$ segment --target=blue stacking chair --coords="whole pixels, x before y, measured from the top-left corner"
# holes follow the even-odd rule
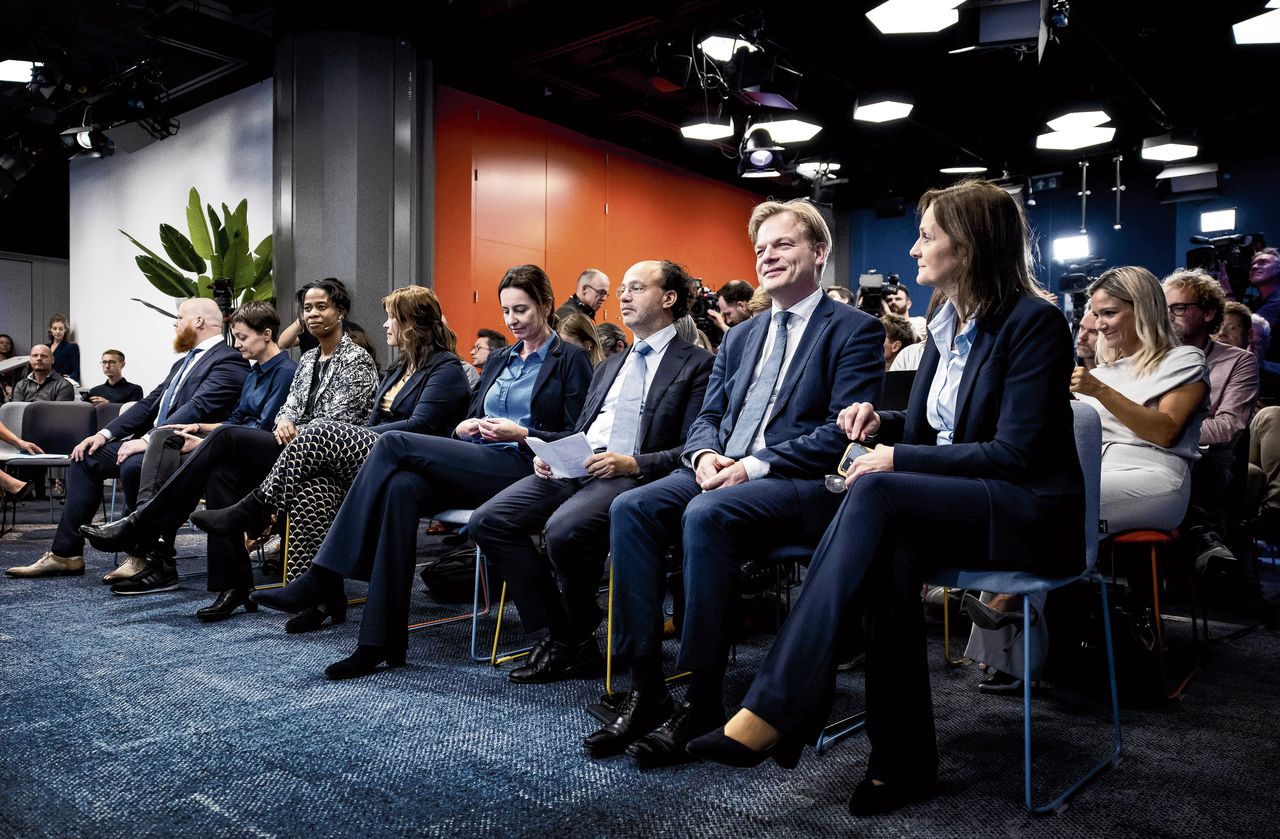
[[[1118,765],[1121,759],[1122,741],[1106,578],[1094,569],[1098,552],[1100,493],[1101,430],[1099,416],[1092,407],[1073,401],[1074,427],[1077,450],[1084,478],[1085,500],[1085,569],[1080,575],[1062,578],[1045,578],[1027,572],[965,569],[942,569],[929,575],[931,582],[949,587],[1023,595],[1023,661],[1031,661],[1029,594],[1052,591],[1079,580],[1096,581],[1100,586],[1114,731],[1114,744],[1107,756],[1076,779],[1061,794],[1045,805],[1035,806],[1032,795],[1032,738],[1030,709],[1031,679],[1024,679],[1024,765],[1025,803],[1028,810],[1039,814],[1058,811],[1068,798],[1110,767]]]

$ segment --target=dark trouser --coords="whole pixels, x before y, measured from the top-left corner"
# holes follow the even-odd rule
[[[619,496],[611,507],[615,606],[614,653],[633,659],[651,659],[660,654],[663,618],[662,607],[667,549],[683,538],[685,611],[678,668],[694,671],[695,683],[718,694],[731,640],[728,618],[737,592],[740,563],[780,545],[817,542],[841,498],[825,490],[822,481],[771,477],[702,493],[691,470],[680,469],[665,478]]]
[[[570,644],[583,639],[595,630],[601,620],[595,597],[609,547],[609,508],[615,497],[637,486],[636,478],[624,477],[600,480],[590,478],[544,479],[532,474],[502,491],[473,514],[469,527],[478,545],[507,582],[526,630],[549,629],[552,639]],[[534,547],[530,536],[545,530],[548,556],[544,559]]]
[[[1234,446],[1229,443],[1219,446],[1210,446],[1193,465],[1191,473],[1191,498],[1180,530],[1187,531],[1194,529],[1222,532],[1224,514],[1231,499],[1232,471],[1235,457]]]
[[[149,502],[138,509],[137,522],[141,532],[135,554],[172,560],[174,534],[204,497],[208,509],[219,509],[234,504],[255,487],[269,471],[281,449],[271,432],[238,426],[221,426],[208,436],[154,494]],[[242,533],[228,535],[210,534],[207,543],[208,565],[208,591],[252,588],[252,569]]]
[[[860,477],[851,487],[812,559],[803,589],[743,703],[786,736],[813,741],[831,712],[840,639],[854,631],[854,621],[863,620],[867,655],[865,667],[867,730],[872,749],[866,776],[887,782],[914,783],[935,778],[937,757],[920,593],[928,569],[940,565],[978,567],[990,563],[988,525],[991,510],[987,488],[978,480],[899,473],[873,473]],[[1029,567],[1029,557],[1019,557],[998,567]]]
[[[84,539],[79,532],[79,527],[92,521],[103,500],[103,480],[110,478],[118,478],[124,490],[127,508],[131,510],[136,506],[143,457],[137,454],[117,465],[116,461],[121,441],[113,441],[105,444],[81,461],[72,463],[67,470],[66,502],[51,549],[54,554],[65,557],[82,555],[84,547]]]
[[[451,508],[476,508],[532,471],[531,461],[516,448],[480,444],[404,432],[389,432],[381,436],[355,480],[313,563],[347,577],[370,582],[358,642],[402,651],[407,643],[407,622],[416,549],[417,526],[421,518]]]

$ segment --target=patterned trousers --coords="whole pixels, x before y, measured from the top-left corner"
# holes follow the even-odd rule
[[[308,569],[356,475],[367,459],[379,436],[368,429],[328,419],[318,419],[304,426],[297,437],[286,446],[260,488],[270,504],[287,514],[285,580],[290,582]]]

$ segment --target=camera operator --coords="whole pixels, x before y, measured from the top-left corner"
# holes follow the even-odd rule
[[[1265,319],[1273,332],[1280,321],[1280,294],[1275,293],[1280,286],[1280,252],[1275,248],[1264,248],[1256,253],[1251,260],[1249,275],[1249,283],[1260,295],[1252,304],[1255,314]],[[1280,342],[1272,342],[1265,355],[1260,397],[1265,401],[1274,402],[1280,395]]]
[[[707,315],[723,331],[746,321],[751,317],[748,305],[756,289],[744,280],[736,279],[730,281],[720,288],[716,296],[718,310],[708,310]]]

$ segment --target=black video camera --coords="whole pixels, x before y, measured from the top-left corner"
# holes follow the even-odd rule
[[[1234,298],[1242,301],[1249,286],[1248,277],[1253,256],[1267,245],[1262,233],[1232,234],[1211,237],[1193,234],[1190,239],[1191,244],[1199,246],[1188,250],[1186,254],[1186,267],[1190,269],[1200,268],[1220,279],[1225,274]]]
[[[694,279],[696,285],[692,288],[688,306],[689,314],[694,320],[697,328],[705,334],[714,346],[718,346],[722,337],[722,333],[718,325],[710,318],[708,313],[712,311],[719,312],[717,297],[717,293],[709,288],[699,279]]]
[[[860,275],[857,307],[869,314],[878,318],[885,313],[884,299],[904,289],[898,274],[892,273],[883,276],[874,270]]]

